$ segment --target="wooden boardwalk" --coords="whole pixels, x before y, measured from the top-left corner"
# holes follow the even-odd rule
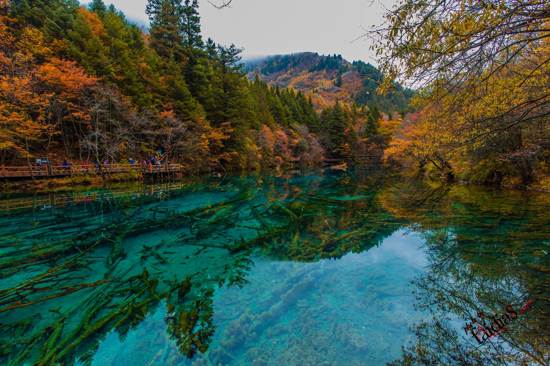
[[[92,164],[84,164],[80,165],[60,166],[49,165],[17,166],[0,166],[0,180],[28,180],[37,179],[60,178],[78,176],[107,176],[124,173],[128,174],[133,173],[141,176],[146,179],[154,178],[160,176],[174,176],[183,173],[183,166],[179,164],[168,164],[149,166],[145,167],[138,164],[114,164],[102,165],[98,167]]]

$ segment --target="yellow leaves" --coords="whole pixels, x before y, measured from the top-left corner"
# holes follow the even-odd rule
[[[50,57],[53,53],[51,49],[46,45],[46,41],[43,33],[37,29],[32,27],[25,27],[20,35],[16,45],[17,49],[16,56],[18,62],[29,63],[36,62],[34,61],[38,58],[44,59]]]
[[[439,94],[420,94],[415,100],[415,105],[423,109],[417,120],[404,126],[396,131],[385,155],[386,161],[395,160],[406,163],[418,162],[425,158],[442,157],[451,164],[455,173],[460,176],[483,182],[486,176],[493,176],[514,170],[516,166],[534,167],[538,163],[533,154],[544,151],[545,142],[550,138],[550,126],[547,119],[550,90],[550,41],[538,43],[536,48],[527,49],[514,60],[498,70],[488,69],[478,77],[466,80],[460,88],[451,89],[451,85],[444,83],[434,83],[432,90],[437,90]],[[461,31],[476,28],[465,19]]]
[[[230,135],[226,133],[227,132],[220,128],[215,128],[210,131],[210,132],[208,136],[210,140],[212,140],[215,142],[228,140],[230,137]]]
[[[379,123],[379,133],[384,136],[391,137],[396,132],[398,128],[402,125],[403,121],[399,119],[392,119],[386,120],[382,119]]]

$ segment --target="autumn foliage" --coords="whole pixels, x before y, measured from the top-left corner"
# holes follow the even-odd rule
[[[369,33],[378,40],[374,47],[381,59],[381,66],[390,77],[401,77],[415,83],[420,90],[415,102],[420,113],[407,120],[395,135],[385,155],[387,160],[418,169],[421,174],[440,178],[487,184],[530,185],[545,189],[550,189],[550,40],[548,3],[539,1],[439,2],[418,2],[406,0],[398,4],[387,15],[387,24]]]
[[[0,19],[0,164],[31,163],[36,156],[55,159],[124,161],[129,158],[144,159],[157,155],[167,162],[180,162],[193,171],[278,167],[299,162],[309,165],[319,164],[323,157],[323,151],[314,135],[302,124],[315,122],[317,117],[311,105],[302,94],[272,88],[260,82],[249,83],[238,64],[240,50],[233,46],[226,47],[201,39],[196,3],[191,3],[186,11],[169,17],[162,13],[166,9],[151,2],[151,15],[159,28],[147,35],[130,23],[113,7],[109,8],[100,1],[94,1],[89,8],[75,7],[66,2],[54,0],[49,6],[36,2],[28,7],[14,1],[8,15]],[[168,23],[186,15],[192,19],[189,28],[167,43],[156,43],[150,37],[164,37],[166,32],[181,32]],[[52,23],[34,15],[42,11],[64,27],[51,27]],[[271,148],[265,139],[273,140]]]

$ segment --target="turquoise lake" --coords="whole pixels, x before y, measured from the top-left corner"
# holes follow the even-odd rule
[[[547,365],[550,361],[550,194],[473,187],[434,185],[360,171],[289,174],[280,177],[259,175],[196,180],[177,184],[126,186],[44,195],[7,195],[0,197],[0,365],[362,365]]]

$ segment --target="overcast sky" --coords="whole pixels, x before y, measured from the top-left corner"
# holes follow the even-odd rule
[[[245,56],[283,54],[304,51],[311,51],[326,54],[341,54],[350,61],[359,60],[375,63],[367,41],[363,39],[355,41],[362,33],[362,29],[381,22],[384,7],[390,7],[396,0],[234,0],[230,8],[218,10],[209,4],[207,0],[200,0],[203,31],[204,37],[212,37],[217,43],[228,44],[233,43],[245,49]],[[112,3],[131,19],[146,22],[147,18],[144,12],[146,0],[105,0],[106,3]]]

